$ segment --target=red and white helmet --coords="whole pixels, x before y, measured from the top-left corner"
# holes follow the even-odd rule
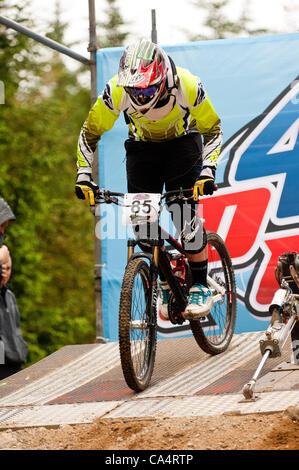
[[[128,46],[122,56],[120,62],[117,86],[122,86],[129,95],[132,106],[138,110],[147,110],[153,107],[164,93],[166,89],[165,85],[167,77],[167,73],[170,67],[169,59],[164,51],[157,45],[145,39],[141,39],[135,44]]]

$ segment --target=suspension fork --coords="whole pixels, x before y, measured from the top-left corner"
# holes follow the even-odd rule
[[[144,258],[149,261],[150,269],[150,285],[147,287],[150,291],[150,310],[149,308],[150,316],[150,325],[155,326],[156,324],[156,311],[158,299],[158,291],[157,280],[158,276],[159,256],[159,243],[155,241],[150,241],[151,246],[151,250],[148,250],[134,253],[135,246],[143,240],[129,239],[127,243],[127,263],[130,259],[139,258]],[[149,242],[146,239],[145,242]]]
[[[153,258],[154,264],[157,270],[158,270],[159,262],[159,246],[153,246],[152,248]]]
[[[158,286],[157,281],[158,277],[159,257],[159,244],[155,242],[152,246],[152,253],[150,266],[151,284],[151,310],[150,308],[151,316],[151,321],[152,325],[156,326],[157,311],[158,297]]]

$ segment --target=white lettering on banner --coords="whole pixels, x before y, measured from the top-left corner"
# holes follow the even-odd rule
[[[230,186],[234,186],[237,181],[236,181],[235,177],[237,170],[241,157],[256,138],[269,124],[272,120],[285,106],[290,100],[293,103],[292,99],[299,93],[299,81],[296,80],[289,90],[266,115],[251,132],[246,139],[244,139],[238,147],[234,155],[229,174],[228,179]]]
[[[217,231],[218,235],[225,241],[228,233],[235,213],[237,208],[237,205],[233,205],[231,206],[226,206]]]
[[[225,241],[229,238],[232,240],[233,223],[235,218],[243,224],[243,233],[248,229],[252,238],[251,245],[245,250],[242,249],[242,244],[238,244],[240,249],[236,250],[236,241],[233,246],[228,246],[233,256],[233,262],[236,274],[248,270],[254,270],[257,262],[256,255],[259,252],[264,262],[260,264],[255,276],[252,280],[251,288],[247,292],[248,300],[251,306],[257,312],[268,312],[268,305],[260,303],[257,296],[260,289],[262,280],[271,258],[272,253],[268,245],[270,241],[280,240],[286,237],[294,237],[299,235],[299,230],[297,227],[293,228],[275,230],[268,233],[267,230],[270,221],[274,222],[277,227],[283,226],[284,221],[276,217],[277,210],[285,180],[285,175],[275,175],[276,186],[272,185],[273,176],[264,177],[262,180],[250,180],[239,183],[235,183],[233,190],[229,187],[219,189],[215,198],[215,208],[217,204],[216,198],[220,199],[235,195],[234,201],[240,200],[240,204],[230,204],[224,208],[219,223],[214,229]],[[254,227],[246,223],[250,220],[250,215],[246,214],[246,207],[241,205],[242,193],[253,193],[258,190],[263,190],[265,199],[266,207],[259,225]],[[256,196],[252,195],[251,205],[256,203]],[[240,211],[246,217],[240,218]],[[243,293],[239,292],[242,298],[245,294],[245,290]],[[266,192],[270,200],[267,203]],[[209,215],[205,214],[208,221]]]
[[[299,117],[289,128],[282,136],[276,144],[268,151],[267,155],[279,153],[288,151],[292,151],[294,148],[297,140],[299,129]]]

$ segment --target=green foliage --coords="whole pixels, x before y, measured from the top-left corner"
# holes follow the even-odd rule
[[[236,20],[232,20],[227,13],[226,9],[232,1],[228,0],[213,0],[209,1],[199,0],[193,0],[192,4],[197,7],[203,12],[205,13],[205,19],[203,23],[204,31],[207,31],[207,34],[188,35],[189,41],[220,39],[239,36],[245,34],[246,36],[251,35],[265,34],[269,30],[265,29],[255,29],[250,26],[252,21],[248,12],[248,8],[250,4],[250,0],[243,1],[242,7],[242,12]]]
[[[122,46],[127,37],[129,33],[124,31],[123,28],[126,24],[120,14],[118,5],[117,4],[117,0],[107,0],[107,7],[104,11],[108,19],[104,22],[99,22],[98,24],[100,31],[100,37],[99,46],[102,48]]]
[[[68,71],[59,54],[53,53],[49,63],[44,63],[42,48],[27,37],[0,26],[0,79],[5,83],[5,105],[0,105],[0,193],[10,204],[17,218],[16,222],[10,223],[7,229],[7,243],[13,259],[13,272],[10,285],[16,296],[21,315],[21,327],[25,339],[29,344],[28,365],[53,352],[64,345],[93,342],[95,337],[95,307],[93,274],[94,256],[94,222],[87,205],[75,198],[74,193],[76,145],[81,125],[86,117],[90,106],[90,94],[80,84],[75,73]],[[17,21],[26,18],[26,2],[19,2],[17,7],[4,0],[0,0],[0,13]],[[63,28],[57,17],[49,34],[53,39],[63,41]],[[31,22],[23,20],[25,25],[32,27]]]

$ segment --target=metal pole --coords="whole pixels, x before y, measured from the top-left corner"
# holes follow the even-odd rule
[[[254,375],[250,381],[246,384],[244,386],[242,391],[245,398],[245,400],[255,401],[254,395],[253,397],[256,382],[259,375],[265,363],[270,355],[271,351],[267,349],[263,356],[261,361]]]
[[[94,258],[95,262],[94,269],[94,276],[95,282],[94,286],[95,290],[96,326],[96,341],[100,343],[105,342],[103,330],[102,311],[102,300],[101,277],[101,244],[96,235],[99,231],[97,227],[100,221],[99,207],[97,207],[95,217],[94,234],[95,232],[94,251]],[[89,43],[88,50],[90,54],[91,90],[91,106],[97,101],[97,81],[96,58],[97,45],[96,32],[96,25],[95,2],[94,0],[88,0],[89,10]],[[99,186],[99,172],[98,149],[94,152],[93,167],[93,179]]]
[[[91,61],[87,58],[58,43],[48,38],[42,36],[21,25],[18,23],[3,16],[0,16],[0,23],[4,25],[9,28],[13,29],[53,49],[74,59],[86,65],[91,65]]]
[[[156,20],[156,10],[152,9],[154,10],[151,10],[152,24],[152,26],[151,39],[153,43],[157,44],[157,37]]]
[[[96,65],[96,54],[97,48],[96,29],[95,0],[89,0],[89,43],[88,50],[90,53],[90,60],[91,82],[91,105],[93,105],[97,99],[97,88]]]

